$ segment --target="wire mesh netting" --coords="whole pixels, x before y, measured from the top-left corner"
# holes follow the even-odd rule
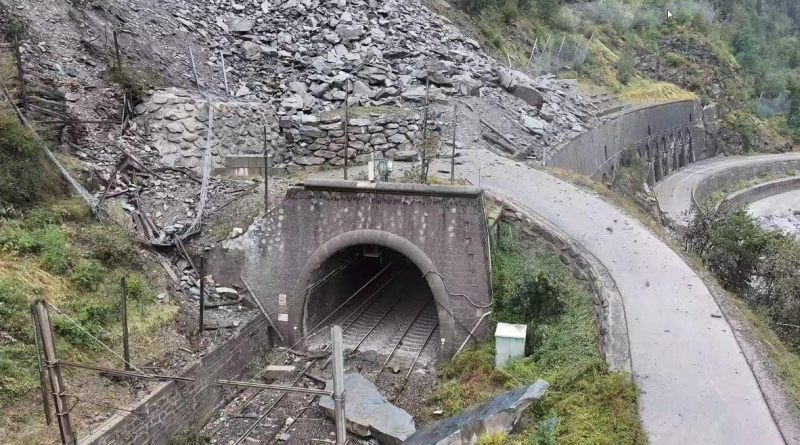
[[[594,37],[587,39],[582,36],[560,36],[550,35],[544,42],[536,41],[534,46],[531,51],[528,65],[535,75],[554,73],[561,69],[567,69],[574,68],[583,64],[588,53],[590,44]]]

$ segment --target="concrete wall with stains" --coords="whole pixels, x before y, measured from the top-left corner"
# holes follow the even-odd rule
[[[603,124],[584,133],[569,141],[547,158],[547,165],[575,170],[592,177],[613,177],[619,167],[624,152],[628,151],[644,160],[649,170],[648,184],[654,185],[672,172],[692,163],[715,155],[717,111],[712,107],[703,108],[698,101],[681,101],[631,109],[621,112]]]

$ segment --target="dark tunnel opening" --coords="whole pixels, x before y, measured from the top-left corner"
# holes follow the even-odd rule
[[[381,356],[392,356],[392,360],[408,361],[418,357],[424,363],[437,357],[439,340],[437,306],[427,281],[417,266],[401,253],[385,247],[373,245],[357,245],[340,250],[326,259],[310,278],[304,306],[303,329],[310,339],[308,345],[311,350],[329,342],[329,326],[336,324],[342,327],[345,350],[351,352],[374,352]]]

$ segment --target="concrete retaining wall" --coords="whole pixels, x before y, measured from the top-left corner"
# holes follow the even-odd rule
[[[788,174],[794,171],[800,171],[800,160],[784,160],[753,165],[737,166],[722,170],[708,176],[698,183],[692,190],[692,197],[693,205],[697,206],[714,193],[732,185],[745,181],[751,180],[760,176],[765,177],[777,174]]]
[[[796,190],[800,190],[800,177],[789,177],[766,182],[752,186],[729,195],[726,199],[728,203],[738,206],[745,206],[749,204],[773,195]]]
[[[604,174],[612,176],[618,167],[622,151],[630,149],[651,164],[651,185],[658,182],[669,173],[691,163],[714,155],[714,139],[707,143],[707,129],[715,129],[716,111],[712,108],[703,109],[698,101],[682,101],[631,109],[617,114],[605,123],[582,134],[569,141],[548,157],[547,165],[575,170],[592,177],[598,177]]]
[[[579,280],[587,281],[591,292],[600,350],[612,371],[631,372],[631,359],[627,328],[622,297],[612,278],[604,266],[587,250],[575,242],[565,233],[542,217],[507,199],[496,196],[491,196],[496,202],[502,202],[502,216],[503,220],[518,228],[524,233],[546,243]]]
[[[162,383],[146,397],[129,408],[133,412],[116,414],[92,435],[80,441],[80,445],[165,445],[173,435],[184,430],[199,430],[233,392],[228,388],[214,383],[218,379],[236,379],[240,377],[253,359],[265,355],[269,350],[268,324],[264,318],[259,318],[242,327],[230,340],[214,349],[179,375],[194,378],[195,382],[173,381]]]

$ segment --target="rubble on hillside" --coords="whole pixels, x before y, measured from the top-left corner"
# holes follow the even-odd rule
[[[222,3],[204,6],[182,3],[172,11],[179,27],[211,46],[225,60],[230,94],[235,95],[237,100],[260,101],[273,104],[278,114],[314,114],[343,108],[347,81],[351,82],[349,101],[350,106],[420,106],[424,102],[426,82],[430,81],[430,101],[439,101],[451,97],[492,96],[515,115],[523,113],[544,123],[521,144],[529,156],[536,156],[541,146],[557,144],[578,134],[594,124],[595,105],[575,90],[575,82],[547,76],[532,78],[505,68],[481,51],[478,42],[464,35],[446,19],[431,12],[417,1],[377,0],[268,0],[248,3]],[[509,76],[523,80],[510,92],[505,80]],[[219,55],[208,61],[222,70]]]

